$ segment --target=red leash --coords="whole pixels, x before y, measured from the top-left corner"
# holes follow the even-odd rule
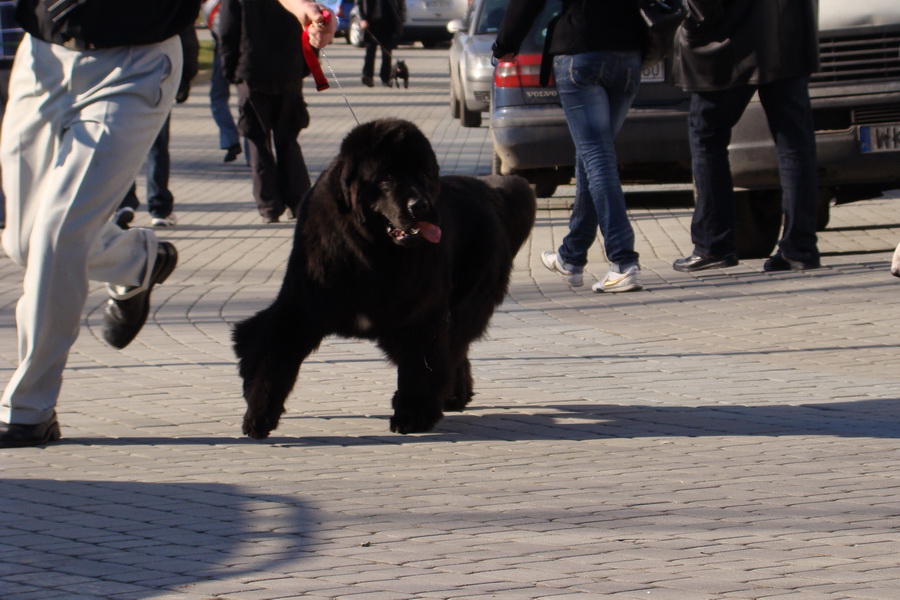
[[[309,41],[309,28],[317,25],[315,23],[311,23],[308,27],[302,31],[302,49],[305,60],[315,81],[317,91],[327,90],[330,86],[323,72],[318,59]],[[327,23],[331,17],[331,12],[323,9],[322,13],[324,18],[323,23]]]

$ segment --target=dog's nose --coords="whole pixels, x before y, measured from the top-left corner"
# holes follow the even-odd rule
[[[414,219],[426,213],[430,210],[430,203],[426,200],[422,198],[413,198],[408,201],[407,206],[409,212],[412,218]]]

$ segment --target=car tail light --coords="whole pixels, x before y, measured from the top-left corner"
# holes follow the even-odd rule
[[[336,9],[336,13],[339,18],[344,18],[343,2],[342,2],[338,4]]]
[[[494,85],[499,88],[518,87],[540,87],[539,79],[542,54],[527,54],[525,55],[517,55],[511,62],[499,62],[494,73]],[[552,72],[549,85],[553,84]]]

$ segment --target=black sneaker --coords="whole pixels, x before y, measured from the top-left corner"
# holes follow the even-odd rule
[[[50,418],[41,423],[35,425],[9,424],[0,422],[0,448],[15,448],[37,446],[57,441],[62,437],[56,414],[54,411]]]
[[[227,149],[223,162],[227,163],[235,161],[238,155],[242,154],[242,150],[240,144],[234,144]]]
[[[143,326],[149,314],[150,302],[150,294],[154,286],[163,283],[174,270],[178,260],[178,252],[170,242],[161,241],[158,245],[157,258],[153,265],[149,284],[147,289],[124,299],[109,298],[104,311],[104,322],[102,328],[102,336],[108,344],[118,349],[124,348],[131,343]]]
[[[113,218],[114,223],[120,228],[124,230],[129,228],[129,224],[133,221],[135,214],[134,208],[129,207],[123,207],[118,209]]]

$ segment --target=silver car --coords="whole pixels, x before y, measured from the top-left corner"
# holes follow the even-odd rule
[[[452,117],[460,119],[462,127],[479,127],[482,123],[482,113],[489,111],[491,86],[494,69],[491,59],[491,47],[496,38],[497,32],[506,10],[509,0],[475,0],[470,5],[468,13],[464,19],[454,19],[446,26],[453,35],[449,55],[450,93],[450,109]]]
[[[407,17],[404,24],[401,42],[408,43],[419,41],[427,48],[435,47],[438,43],[450,41],[452,34],[447,30],[447,25],[451,20],[465,17],[468,6],[468,0],[406,0]],[[360,48],[365,44],[359,25],[360,18],[356,7],[350,12],[350,21],[347,42]]]

